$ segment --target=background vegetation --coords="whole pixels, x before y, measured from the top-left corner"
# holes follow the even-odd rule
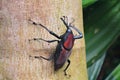
[[[120,0],[82,0],[83,6],[84,26],[85,36],[86,48],[87,60],[87,64],[89,80],[120,80]]]

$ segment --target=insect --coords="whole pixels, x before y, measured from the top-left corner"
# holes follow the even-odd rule
[[[56,42],[58,42],[56,49],[54,54],[48,58],[46,58],[42,56],[34,56],[34,58],[41,58],[47,60],[47,61],[54,60],[54,70],[56,71],[62,67],[65,63],[67,61],[68,63],[65,69],[64,70],[64,74],[67,75],[66,71],[68,68],[70,64],[69,55],[70,57],[71,53],[74,43],[75,39],[79,39],[83,37],[82,33],[73,25],[71,24],[75,21],[74,20],[70,23],[68,23],[68,17],[66,16],[64,16],[60,18],[66,27],[67,29],[65,33],[63,35],[59,36],[52,31],[51,32],[48,28],[41,24],[39,24],[31,20],[28,21],[32,22],[33,25],[38,25],[47,30],[51,35],[55,36],[58,40],[47,40],[40,38],[35,38],[28,40],[30,41],[32,40],[37,41],[41,40],[49,43]],[[72,28],[76,31],[77,31],[79,35],[75,35],[74,37],[74,35],[71,28]]]

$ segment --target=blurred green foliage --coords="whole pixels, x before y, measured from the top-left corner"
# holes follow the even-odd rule
[[[108,55],[108,49],[109,49],[111,45],[115,43],[114,47],[115,46],[120,43],[118,40],[116,44],[116,41],[117,39],[120,35],[120,0],[87,0],[82,0],[83,4],[83,10],[84,26],[85,36],[86,48],[86,52],[88,72],[89,80],[104,80],[105,78],[108,79],[108,77],[106,76],[109,76],[109,80],[120,80],[120,77],[114,78],[113,77],[115,77],[115,75],[120,76],[120,74],[113,74],[111,73],[112,71],[106,74],[109,74],[104,77],[104,79],[102,78],[101,77],[105,76],[103,75],[101,74],[103,67],[103,62],[105,65],[105,62],[104,62]],[[119,63],[120,59],[119,58],[117,63],[116,64],[115,69],[114,73],[116,70],[116,69],[120,71],[120,68],[118,68],[116,67]],[[113,66],[111,65],[107,66],[109,67]],[[110,62],[106,62],[106,64],[108,63]],[[120,51],[119,52],[120,54]],[[112,75],[112,78],[111,77]]]

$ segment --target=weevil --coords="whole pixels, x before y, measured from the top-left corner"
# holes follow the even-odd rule
[[[69,56],[71,55],[71,52],[74,45],[74,41],[77,39],[81,39],[83,36],[81,32],[73,25],[71,24],[75,21],[74,20],[70,23],[68,23],[68,17],[66,16],[64,16],[60,18],[66,27],[67,28],[65,33],[63,35],[59,36],[57,34],[50,30],[45,26],[41,24],[35,22],[30,19],[29,21],[32,22],[33,25],[38,25],[45,29],[46,30],[52,35],[56,37],[58,40],[47,40],[40,38],[34,38],[29,40],[29,41],[33,40],[36,41],[40,41],[40,40],[50,43],[54,42],[58,42],[56,49],[53,55],[48,58],[46,58],[42,56],[34,56],[34,58],[40,58],[44,59],[48,61],[53,60],[54,62],[54,70],[56,71],[62,67],[65,63],[67,61],[68,63],[65,69],[64,70],[64,74],[67,75],[66,71],[68,68],[70,64]],[[76,31],[77,31],[79,35],[74,35],[71,28],[72,28]]]

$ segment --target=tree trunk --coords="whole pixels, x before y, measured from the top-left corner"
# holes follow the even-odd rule
[[[60,19],[60,17],[64,16],[68,16],[68,17],[71,22],[73,17],[75,20],[74,25],[83,33],[82,11],[82,4],[80,0],[74,0],[76,1],[70,0],[1,0],[0,3],[0,80],[67,80],[68,78],[69,77],[64,76],[63,70],[67,64],[67,63],[59,70],[55,72],[54,71],[54,64],[52,61],[48,61],[41,59],[36,59],[28,56],[43,56],[48,57],[53,53],[55,49],[57,44],[56,42],[52,43],[48,43],[41,41],[40,42],[34,41],[29,42],[29,39],[36,38],[41,38],[49,40],[56,39],[56,38],[51,35],[44,29],[39,26],[35,26],[28,22],[29,18],[30,19],[36,22],[41,23],[54,32],[59,35],[62,35],[65,31],[66,30],[65,26]],[[67,71],[67,73],[72,76],[68,79],[70,80],[87,80],[86,62],[85,55],[85,49],[84,38],[75,41],[74,47],[72,53],[70,57],[71,63]]]

